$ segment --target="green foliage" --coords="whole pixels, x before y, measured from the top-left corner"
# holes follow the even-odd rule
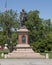
[[[35,10],[37,11],[31,11],[29,12],[27,17],[28,19],[26,23],[25,22],[26,27],[30,30],[29,37],[29,42],[32,43],[38,41],[36,40],[43,39],[45,36],[45,30],[44,32],[45,28],[42,23],[42,20],[39,16],[39,11]]]
[[[12,40],[13,44],[12,42],[13,46],[16,46],[17,42],[17,32],[13,32],[12,35]]]
[[[0,45],[3,45],[4,47],[4,44],[8,44],[8,46],[15,45],[16,45],[16,39],[15,41],[16,38],[12,36],[14,35],[12,31],[11,29],[14,28],[15,30],[15,34],[16,32],[16,28],[19,27],[18,16],[17,11],[15,11],[11,9],[12,10],[9,10],[5,12],[1,12],[0,15],[0,24],[2,24],[1,28],[2,27],[3,28],[3,32],[1,33],[0,34],[1,34],[0,37]],[[16,37],[17,35],[18,34],[15,35]]]
[[[47,53],[49,54],[49,58],[52,59],[52,52]]]
[[[3,32],[1,30],[0,32],[0,45],[3,46],[4,45],[3,41],[4,42]]]
[[[52,52],[47,52],[50,60],[51,58],[52,60]],[[42,55],[46,56],[46,53],[39,53]]]
[[[5,53],[3,54],[8,54],[10,52],[7,48],[6,50],[0,50],[0,54]]]
[[[30,11],[27,16],[28,19],[26,23],[25,24],[27,28],[28,28],[30,32],[29,33],[29,42],[31,46],[32,44],[34,51],[38,52],[42,52],[51,51],[52,47],[52,27],[51,20],[50,19],[46,20],[41,19],[39,16],[39,11],[35,10],[36,11]]]
[[[29,42],[32,47],[33,45],[33,50],[37,52],[41,52],[52,51],[52,23],[50,19],[45,20],[40,18],[39,15],[39,11],[37,10],[33,11],[31,11],[27,13],[27,21],[25,21],[25,24],[27,28],[30,32],[29,33]],[[13,11],[12,9],[4,13],[3,12],[1,13],[0,11],[0,24],[2,24],[3,30],[4,31],[0,32],[0,45],[4,46],[5,42],[6,43],[10,46],[15,46],[17,42],[17,38],[18,40],[17,36],[18,36],[16,32],[16,28],[21,26],[19,26],[20,24],[18,19],[18,15],[16,11]],[[11,28],[14,28],[15,30],[13,33],[11,30]],[[9,42],[13,41],[12,42],[12,43]]]
[[[37,52],[44,52],[51,51],[52,49],[52,43],[48,42],[48,39],[44,39],[43,41],[42,39],[40,40],[30,44],[32,47],[33,45],[33,50]]]

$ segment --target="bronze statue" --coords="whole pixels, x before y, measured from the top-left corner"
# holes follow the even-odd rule
[[[27,14],[23,8],[21,13],[20,11],[20,22],[22,27],[25,26],[25,21],[27,21]]]

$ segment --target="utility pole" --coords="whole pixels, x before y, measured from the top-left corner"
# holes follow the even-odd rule
[[[6,19],[7,7],[7,0],[5,0],[4,9],[4,26],[6,26],[6,21],[7,17]],[[5,40],[6,41],[5,44],[7,44],[7,36]],[[6,28],[4,27],[5,32],[6,30]],[[6,36],[8,35],[4,32]]]
[[[7,0],[5,0],[5,12],[7,12]]]

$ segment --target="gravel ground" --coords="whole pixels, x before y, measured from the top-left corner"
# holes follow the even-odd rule
[[[52,59],[0,59],[0,65],[52,65]]]

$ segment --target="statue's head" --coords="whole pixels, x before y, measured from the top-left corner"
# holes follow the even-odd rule
[[[22,8],[22,12],[25,12],[24,8],[23,10]]]

